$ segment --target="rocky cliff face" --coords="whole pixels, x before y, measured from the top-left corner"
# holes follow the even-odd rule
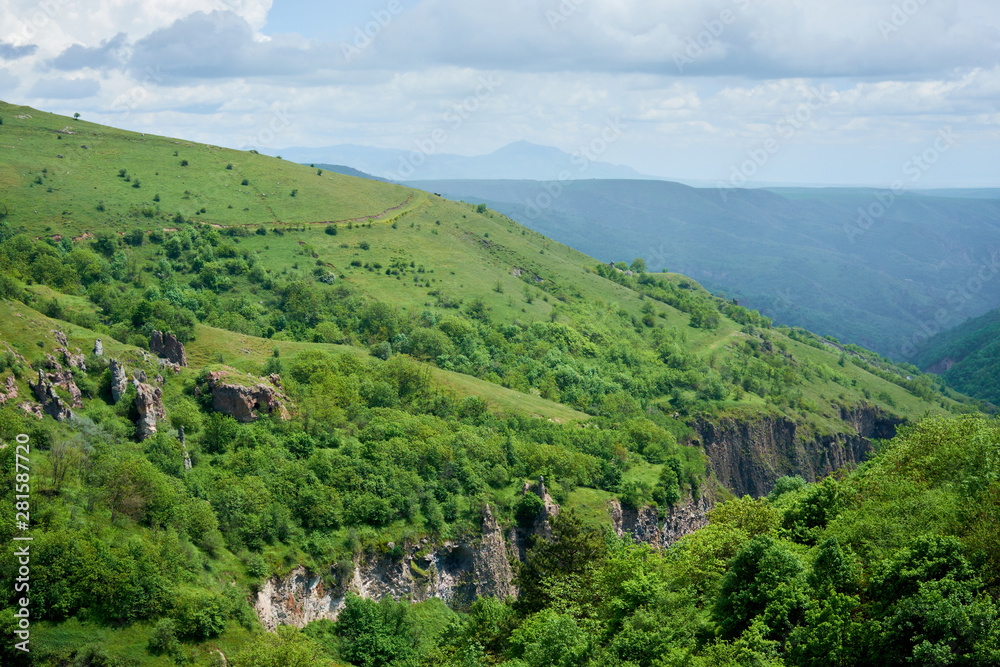
[[[769,493],[775,481],[784,475],[800,475],[808,481],[815,481],[840,468],[857,465],[871,454],[871,439],[893,438],[897,426],[903,421],[876,407],[863,404],[849,409],[841,409],[840,416],[847,428],[842,433],[817,437],[803,434],[800,426],[785,418],[766,416],[744,421],[726,417],[716,422],[700,421],[695,425],[714,474],[719,481],[737,495],[763,496]]]
[[[618,536],[629,535],[638,543],[644,543],[665,549],[682,537],[708,524],[708,512],[715,504],[712,496],[702,495],[695,499],[689,496],[679,503],[667,509],[662,515],[657,507],[650,506],[637,510],[622,506],[616,498],[608,502],[608,507],[612,520],[612,528]]]
[[[183,344],[179,342],[175,335],[171,333],[163,333],[156,330],[152,330],[150,340],[150,350],[155,353],[175,364],[187,367],[186,354]]]
[[[408,545],[402,557],[375,552],[358,555],[355,559],[351,575],[332,585],[325,584],[322,577],[300,566],[284,577],[273,577],[264,583],[253,600],[253,606],[264,627],[272,632],[279,624],[301,627],[314,620],[335,619],[344,605],[345,596],[348,591],[367,598],[380,599],[386,596],[418,602],[437,597],[454,604],[467,605],[480,596],[508,597],[515,594],[512,572],[506,544],[498,524],[487,506],[483,518],[483,535],[479,538],[445,543],[435,548],[429,548],[426,539],[420,544]]]
[[[288,399],[272,384],[263,382],[250,386],[227,381],[227,374],[224,370],[209,373],[205,390],[211,392],[213,409],[233,417],[239,422],[251,422],[257,419],[260,412],[277,415],[284,419],[288,419],[289,415],[284,403]],[[198,388],[199,393],[204,389]]]

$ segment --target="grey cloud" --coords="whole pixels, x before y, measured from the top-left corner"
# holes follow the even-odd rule
[[[121,32],[111,39],[102,41],[100,45],[95,47],[88,47],[78,44],[72,45],[48,63],[53,69],[65,71],[72,71],[85,68],[102,69],[118,67],[122,65],[127,45],[127,35]]]
[[[31,97],[53,99],[79,99],[91,97],[99,92],[100,86],[99,81],[88,79],[71,79],[60,77],[49,79],[40,79],[33,85],[28,94]]]
[[[834,11],[823,3],[791,3],[773,0],[711,0],[707,2],[650,4],[633,0],[610,2],[548,2],[468,0],[459,6],[452,0],[425,0],[401,19],[397,19],[373,44],[362,65],[390,67],[399,62],[427,66],[442,64],[526,71],[640,72],[676,76],[741,76],[759,79],[798,77],[902,77],[936,75],[959,68],[990,67],[1000,62],[1000,33],[994,27],[1000,16],[999,8],[983,0],[970,0],[966,14],[945,6],[926,5],[915,14],[899,14],[898,4],[844,0],[842,10]]]
[[[268,41],[256,41],[250,26],[244,19],[231,12],[216,11],[209,14],[198,12],[177,21],[168,27],[154,32],[136,42],[128,66],[135,76],[141,76],[144,71],[158,71],[166,83],[177,83],[189,80],[240,77],[281,77],[307,74],[323,68],[327,59],[322,51],[290,36],[276,36]]]
[[[38,48],[36,44],[17,46],[4,42],[0,42],[0,59],[7,60],[14,60],[34,54]]]

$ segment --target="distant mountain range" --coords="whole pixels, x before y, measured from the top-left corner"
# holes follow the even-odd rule
[[[556,148],[520,141],[505,146],[487,155],[469,156],[433,152],[434,143],[428,140],[428,152],[415,146],[412,150],[376,148],[351,144],[314,148],[294,147],[265,152],[305,164],[337,164],[346,165],[376,177],[394,181],[444,179],[517,179],[544,180],[617,179],[651,179],[630,167],[591,160],[585,156],[575,156]]]
[[[652,270],[667,268],[693,277],[707,287],[733,297],[782,323],[798,326],[855,343],[900,360],[913,359],[929,336],[1000,305],[1000,199],[969,196],[908,194],[888,199],[887,192],[861,188],[793,188],[746,190],[699,189],[664,181],[618,180],[559,182],[459,180],[410,182],[407,184],[471,203],[484,203],[534,230],[608,262],[643,257]]]

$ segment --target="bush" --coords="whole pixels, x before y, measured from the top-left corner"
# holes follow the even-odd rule
[[[221,596],[203,590],[182,595],[176,603],[174,613],[177,629],[181,636],[197,641],[204,640],[218,635],[225,629],[228,613],[226,601]]]

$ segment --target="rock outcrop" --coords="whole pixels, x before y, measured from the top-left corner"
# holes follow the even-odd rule
[[[303,626],[315,620],[336,618],[343,606],[347,591],[372,599],[380,599],[387,596],[418,602],[436,597],[460,606],[467,605],[480,596],[508,597],[515,594],[508,551],[499,526],[488,507],[484,510],[482,537],[472,540],[448,541],[436,548],[428,549],[424,539],[421,544],[408,545],[401,556],[388,552],[370,552],[355,557],[351,574],[344,574],[340,580],[324,583],[323,577],[299,566],[286,576],[269,578],[261,587],[253,600],[253,606],[264,627],[272,632],[280,625]]]
[[[103,345],[101,339],[96,339],[94,344],[93,353],[97,357],[103,356]]]
[[[289,415],[285,405],[287,398],[271,384],[263,382],[252,385],[239,384],[227,379],[229,374],[224,371],[216,371],[208,374],[206,386],[197,388],[196,393],[207,391],[211,392],[213,409],[231,416],[241,422],[251,422],[256,420],[261,413],[278,416],[283,419],[288,419]]]
[[[817,436],[807,433],[796,423],[785,418],[765,415],[749,420],[739,420],[729,417],[714,421],[700,421],[695,424],[716,479],[737,495],[763,496],[769,493],[778,478],[788,475],[800,475],[808,481],[815,481],[840,468],[853,466],[867,459],[872,450],[871,440],[892,438],[902,420],[874,406],[862,404],[851,408],[840,408],[840,418],[850,428],[841,433]]]
[[[37,383],[30,382],[28,383],[40,404],[41,410],[60,421],[69,419],[73,416],[70,406],[56,393],[54,384],[43,370],[39,369]]]
[[[703,495],[696,499],[688,495],[684,501],[668,508],[662,516],[658,507],[648,506],[637,510],[623,506],[616,498],[608,501],[608,508],[612,521],[612,528],[618,536],[629,535],[638,543],[644,543],[662,548],[666,548],[681,538],[708,524],[708,512],[715,505],[712,497]]]
[[[134,384],[136,391],[135,407],[137,412],[136,425],[136,436],[139,441],[145,440],[157,432],[157,421],[167,418],[162,402],[162,390],[158,387],[154,387],[136,380]]]
[[[9,375],[4,382],[3,387],[3,391],[0,391],[0,406],[4,405],[9,401],[16,399],[18,396],[18,390],[16,380],[13,375]]]
[[[111,374],[111,390],[113,403],[117,404],[127,389],[128,381],[124,368],[116,359],[112,358],[109,361],[109,367]]]
[[[63,361],[70,368],[86,371],[86,364],[85,357],[77,347],[77,353],[71,353],[67,348],[63,347],[56,350],[62,355]]]
[[[187,367],[186,354],[183,344],[179,342],[175,335],[171,333],[163,333],[156,330],[152,330],[150,340],[150,350],[171,362],[183,367]]]

